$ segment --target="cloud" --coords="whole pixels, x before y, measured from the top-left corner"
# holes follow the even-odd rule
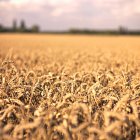
[[[11,0],[9,0],[0,0],[0,2],[7,2]]]
[[[140,28],[138,23],[140,23],[140,17],[139,19],[140,11],[140,1],[138,0],[83,0],[46,0],[0,0],[0,23],[7,25],[11,24],[13,19],[18,19],[16,20],[25,19],[27,22],[27,24],[31,25],[35,23],[39,24],[42,28],[42,29],[53,30],[60,29],[58,30],[67,29],[71,27],[88,28],[117,28],[120,24],[133,28]]]

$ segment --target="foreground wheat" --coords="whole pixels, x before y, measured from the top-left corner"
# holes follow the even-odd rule
[[[44,140],[48,139],[56,140],[60,140],[64,139],[69,140],[121,140],[125,139],[129,140],[140,139],[140,67],[140,63],[135,56],[128,54],[122,55],[121,51],[109,54],[95,50],[94,50],[93,54],[74,51],[69,53],[66,51],[47,51],[45,52],[32,50],[32,53],[24,51],[23,49],[19,49],[18,52],[13,51],[13,53],[8,54],[7,50],[0,53],[0,139],[5,140],[15,140],[19,139],[38,140]]]

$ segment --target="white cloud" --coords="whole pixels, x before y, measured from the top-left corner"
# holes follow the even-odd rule
[[[140,0],[8,0],[4,1],[0,1],[0,19],[3,24],[10,24],[14,18],[19,19],[24,18],[22,19],[28,20],[28,23],[33,24],[33,22],[36,22],[42,26],[42,28],[47,29],[55,29],[59,28],[64,29],[72,27],[83,27],[87,28],[87,27],[91,28],[95,27],[102,28],[116,27],[121,24],[125,24],[128,27],[131,22],[131,27],[137,27],[138,29],[138,24],[140,20],[137,15],[140,15]],[[131,21],[133,18],[133,24]]]
[[[58,0],[51,0],[47,1],[49,4],[54,5],[65,4],[68,5],[66,4],[71,4],[71,3],[75,1],[73,0],[60,0],[62,1]]]

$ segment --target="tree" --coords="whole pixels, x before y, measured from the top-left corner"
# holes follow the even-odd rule
[[[126,27],[120,26],[119,27],[119,32],[120,34],[124,34],[128,32],[128,29]]]
[[[0,23],[0,29],[4,28],[3,27]]]
[[[0,32],[2,32],[3,31],[3,27],[0,23]]]
[[[25,20],[21,20],[20,25],[20,30],[21,32],[25,32],[26,30],[26,25],[24,21]]]
[[[13,31],[16,32],[17,30],[17,21],[15,20],[13,20]]]
[[[39,30],[40,30],[38,25],[33,25],[31,29],[31,32],[39,32]]]

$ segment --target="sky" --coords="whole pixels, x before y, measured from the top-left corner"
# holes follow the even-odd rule
[[[116,29],[120,26],[124,26],[130,29],[140,29],[140,0],[0,0],[0,24],[2,24],[6,26],[12,26],[12,23],[14,19],[16,19],[18,23],[23,19],[29,27],[34,24],[36,24],[40,26],[41,30],[65,30],[73,28],[88,29]]]

